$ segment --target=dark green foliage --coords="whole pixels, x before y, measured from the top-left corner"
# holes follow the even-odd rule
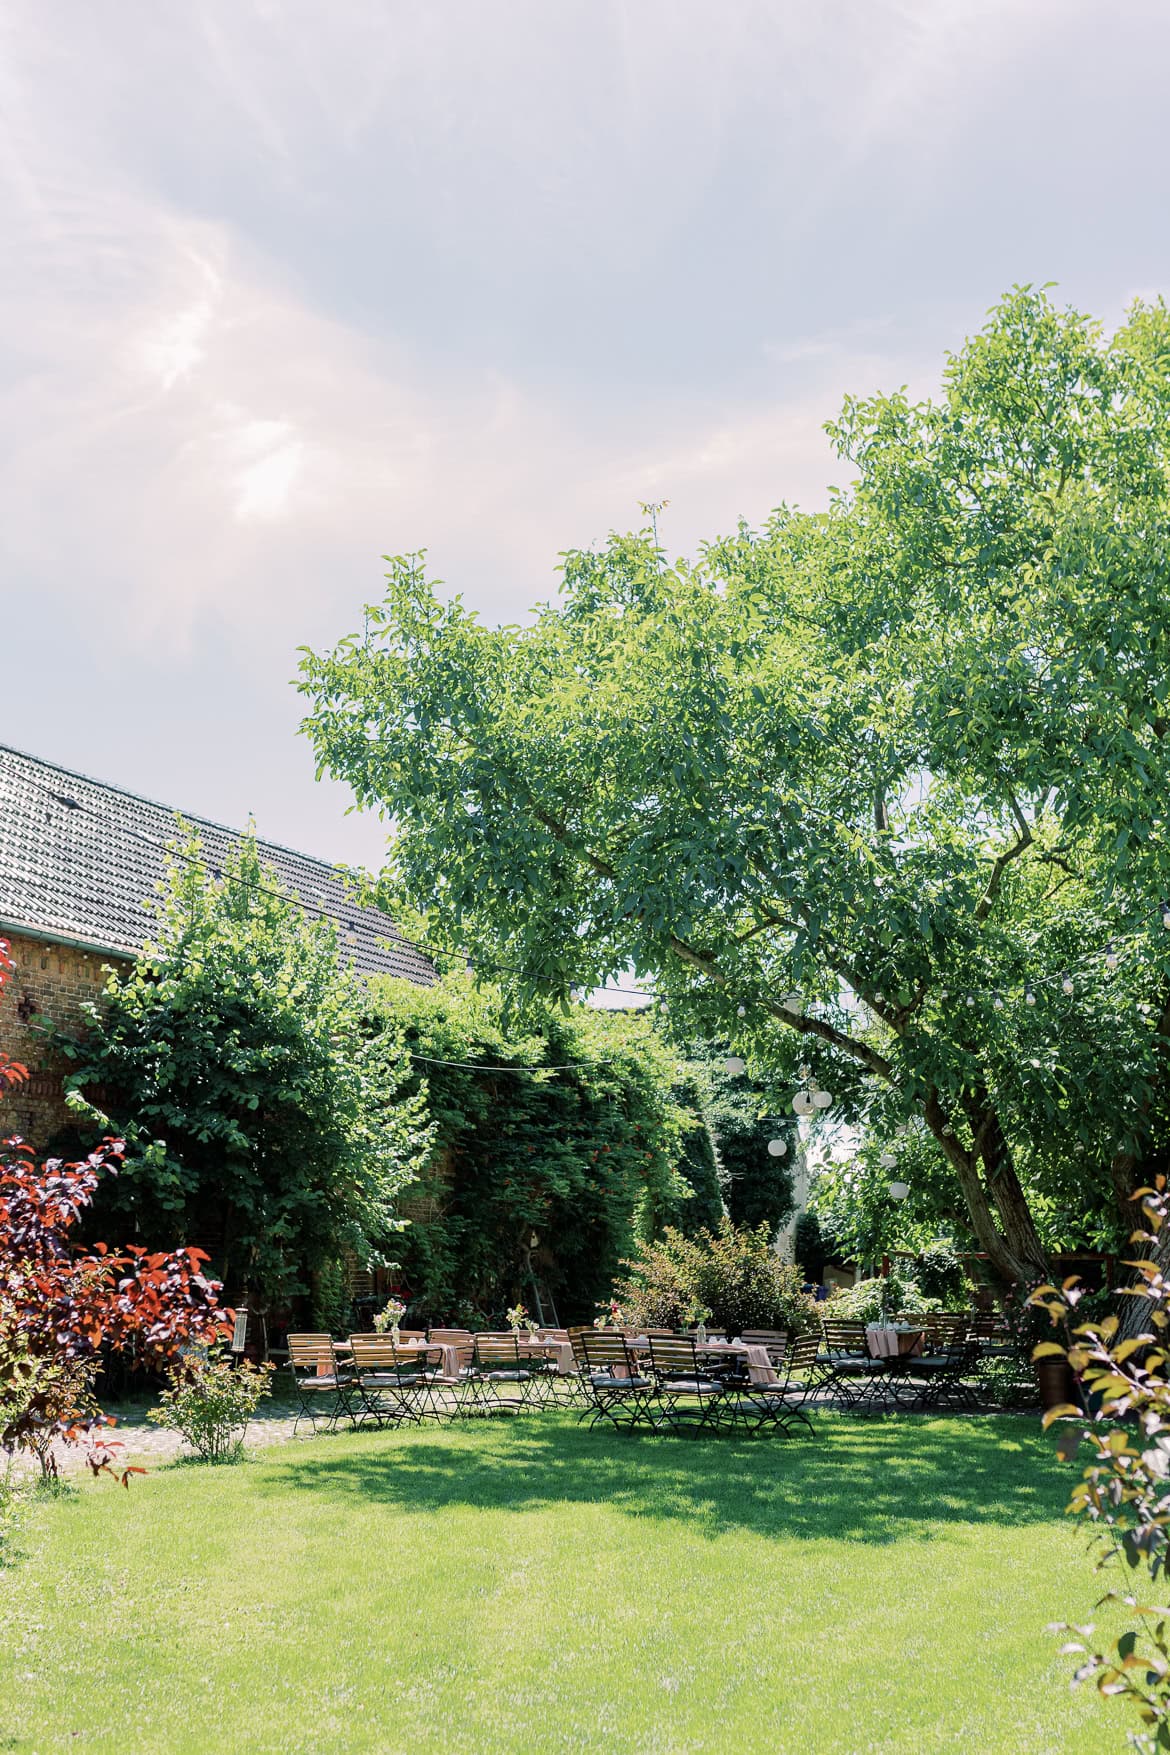
[[[794,1253],[796,1262],[802,1269],[805,1280],[818,1284],[822,1281],[825,1263],[828,1257],[819,1219],[815,1212],[805,1210],[800,1213],[797,1219],[794,1232]]]
[[[614,1294],[627,1321],[652,1327],[687,1327],[697,1306],[706,1306],[712,1326],[736,1336],[746,1329],[774,1329],[792,1333],[810,1327],[816,1320],[816,1304],[802,1292],[800,1271],[775,1256],[767,1224],[755,1228],[737,1227],[726,1217],[715,1232],[705,1232],[692,1241],[671,1228],[659,1241],[642,1244],[627,1266],[626,1276],[614,1286]]]
[[[111,1223],[154,1250],[192,1243],[207,1249],[233,1300],[245,1287],[256,1302],[276,1307],[308,1292],[314,1273],[333,1274],[344,1251],[366,1260],[395,1229],[395,1197],[411,1176],[428,1141],[419,1097],[403,1090],[410,1069],[394,1031],[363,1032],[363,986],[339,965],[336,939],[327,924],[309,923],[260,861],[254,843],[245,841],[216,881],[201,866],[195,841],[172,869],[168,891],[159,901],[158,936],[127,975],[112,975],[84,1042],[63,1044],[76,1063],[68,1081],[75,1106],[97,1132],[118,1131],[129,1141],[123,1170],[100,1188],[93,1221],[99,1230]],[[81,1094],[91,1088],[101,1094],[101,1118]]]
[[[795,1124],[760,1114],[765,1094],[746,1074],[728,1074],[724,1064],[726,1050],[711,1046],[703,1067],[707,1121],[716,1143],[724,1202],[734,1224],[751,1228],[767,1225],[772,1236],[791,1214],[793,1205],[791,1165],[798,1141]],[[773,1157],[766,1151],[769,1140],[781,1137],[789,1144],[786,1157]]]
[[[910,1272],[926,1297],[939,1300],[946,1309],[964,1309],[970,1306],[970,1290],[962,1262],[951,1244],[942,1239],[922,1247],[916,1257]]]
[[[675,1090],[677,1103],[695,1114],[695,1123],[684,1131],[677,1168],[678,1174],[691,1192],[690,1198],[678,1200],[673,1223],[687,1236],[695,1236],[702,1230],[717,1227],[725,1211],[716,1148],[704,1103],[700,1080],[690,1077]]]
[[[518,1299],[533,1308],[531,1274],[550,1288],[562,1321],[589,1316],[634,1241],[689,1205],[689,1185],[675,1171],[686,1137],[697,1132],[695,1117],[675,1100],[679,1066],[648,1018],[594,1011],[584,1007],[505,1024],[500,994],[451,974],[430,990],[392,979],[375,984],[369,997],[374,1026],[402,1032],[416,1058],[416,1080],[426,1079],[428,1114],[436,1132],[432,1158],[408,1211],[414,1220],[394,1249],[414,1312],[439,1318],[497,1316]],[[569,1065],[573,1071],[541,1074],[538,1068]],[[497,1070],[517,1063],[533,1072]]]

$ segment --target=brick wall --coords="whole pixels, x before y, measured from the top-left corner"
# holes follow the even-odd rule
[[[0,1131],[5,1135],[18,1134],[39,1148],[72,1119],[62,1097],[62,1078],[69,1062],[47,1051],[44,1037],[33,1021],[36,1016],[48,1017],[63,1029],[81,1031],[84,1021],[83,1004],[100,994],[106,980],[103,965],[125,966],[129,961],[15,934],[0,933],[7,942],[15,968],[0,994],[0,1049],[29,1067],[31,1078],[0,1099]]]

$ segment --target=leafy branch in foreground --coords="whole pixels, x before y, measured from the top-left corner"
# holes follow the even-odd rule
[[[1058,1452],[1068,1461],[1086,1444],[1092,1456],[1071,1496],[1069,1509],[1094,1532],[1098,1569],[1124,1564],[1132,1581],[1126,1587],[1108,1590],[1098,1603],[1120,1609],[1129,1624],[1107,1651],[1093,1643],[1094,1627],[1058,1624],[1055,1629],[1076,1635],[1061,1651],[1081,1658],[1073,1683],[1095,1680],[1100,1693],[1136,1702],[1144,1729],[1130,1734],[1131,1746],[1144,1751],[1170,1750],[1170,1607],[1148,1598],[1151,1589],[1165,1596],[1170,1508],[1170,1349],[1170,1284],[1154,1257],[1170,1213],[1165,1177],[1159,1177],[1155,1186],[1137,1192],[1145,1222],[1131,1237],[1146,1253],[1132,1264],[1138,1277],[1129,1295],[1145,1302],[1147,1326],[1141,1334],[1120,1340],[1118,1317],[1074,1327],[1067,1345],[1048,1340],[1035,1347],[1034,1358],[1064,1356],[1078,1377],[1093,1416],[1089,1423],[1071,1402],[1048,1411],[1044,1425],[1066,1421],[1058,1437]],[[1066,1328],[1082,1294],[1076,1280],[1069,1280],[1059,1289],[1048,1284],[1037,1289],[1030,1302]]]

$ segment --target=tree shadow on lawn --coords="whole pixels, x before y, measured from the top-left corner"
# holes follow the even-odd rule
[[[970,1523],[1012,1527],[1061,1521],[1070,1482],[1034,1425],[1023,1421],[821,1417],[816,1438],[740,1440],[628,1434],[580,1427],[546,1415],[501,1426],[451,1426],[437,1436],[421,1431],[347,1434],[266,1460],[254,1483],[260,1493],[302,1491],[340,1502],[353,1497],[414,1513],[458,1506],[509,1512],[603,1503],[637,1519],[680,1520],[713,1536],[736,1529],[772,1536],[879,1543],[937,1539],[946,1524]]]

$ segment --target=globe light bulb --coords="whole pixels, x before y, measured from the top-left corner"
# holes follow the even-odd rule
[[[906,1199],[910,1191],[908,1183],[898,1180],[894,1180],[889,1183],[889,1194],[892,1199],[899,1202]]]
[[[737,1007],[737,1017],[741,1019],[746,1018],[747,1009],[745,1005],[741,1003]]]
[[[1071,996],[1074,992],[1074,983],[1070,976],[1066,974],[1062,979],[1061,983],[1062,991],[1067,996]]]
[[[823,1090],[817,1090],[812,1095],[812,1100],[815,1107],[819,1110],[827,1110],[832,1104],[833,1099],[831,1093]]]
[[[735,1076],[744,1073],[746,1069],[746,1062],[739,1056],[729,1056],[725,1061],[725,1068],[728,1075]]]
[[[1030,1007],[1036,1006],[1036,995],[1030,986],[1025,992],[1025,1004]]]
[[[774,1138],[767,1143],[767,1150],[770,1155],[777,1158],[783,1158],[788,1152],[787,1142],[781,1138]]]
[[[796,1114],[803,1116],[808,1116],[814,1112],[813,1099],[809,1093],[803,1091],[797,1093],[793,1100],[793,1108]]]

